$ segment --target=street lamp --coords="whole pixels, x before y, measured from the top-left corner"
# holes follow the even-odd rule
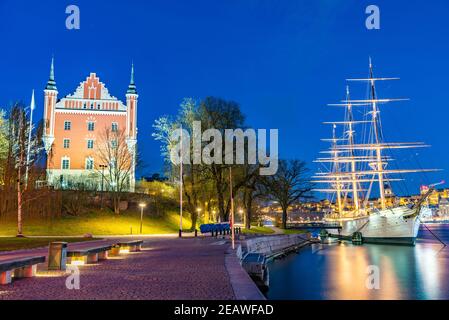
[[[244,225],[246,228],[246,216],[243,215],[243,209],[240,208],[239,211],[238,211],[241,217],[242,218],[243,218]]]
[[[146,203],[142,202],[138,204],[140,205],[139,206],[141,209],[140,224],[140,234],[142,234],[143,217],[143,211],[146,206]]]

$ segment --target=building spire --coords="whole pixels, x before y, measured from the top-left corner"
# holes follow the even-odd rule
[[[54,57],[52,57],[51,63],[50,74],[49,79],[47,83],[46,90],[57,90],[56,85],[54,74]]]
[[[137,94],[136,86],[134,80],[134,63],[132,63],[131,70],[131,76],[130,83],[128,87],[127,94]]]
[[[34,88],[32,91],[32,96],[31,100],[30,109],[33,110],[35,109],[35,103]]]

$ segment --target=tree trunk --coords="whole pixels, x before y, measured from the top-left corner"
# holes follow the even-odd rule
[[[287,208],[282,208],[283,212],[282,213],[282,228],[285,229],[287,228]]]
[[[191,212],[191,224],[192,222],[190,230],[191,231],[193,232],[196,228],[197,218],[198,218],[198,214],[195,209],[192,214]]]
[[[17,184],[17,198],[18,204],[17,213],[18,231],[17,236],[19,237],[23,236],[23,232],[22,227],[23,229],[22,212],[22,196],[21,192],[20,173],[20,166],[19,168],[19,178]]]
[[[229,218],[224,205],[224,195],[221,189],[221,182],[219,185],[218,182],[216,187],[217,191],[217,197],[219,210],[220,214],[220,218],[221,222],[228,221],[228,217]]]
[[[120,196],[118,195],[114,195],[114,213],[118,215],[119,213],[120,215]]]
[[[253,199],[252,190],[251,190],[244,196],[246,197],[246,201],[245,206],[246,204],[245,221],[245,227],[246,229],[250,229],[251,225],[252,213],[252,205]]]
[[[23,158],[23,153],[21,149],[20,154],[20,156],[18,168],[17,187],[17,201],[18,203],[17,214],[18,230],[17,237],[22,237],[23,235],[23,230],[22,209],[22,200],[21,179],[21,169]],[[20,143],[20,148],[22,148],[22,146]]]

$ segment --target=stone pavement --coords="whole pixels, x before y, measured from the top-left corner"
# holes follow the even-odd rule
[[[214,299],[233,299],[244,296],[264,299],[246,273],[239,266],[237,260],[233,259],[231,265],[232,270],[230,278],[229,270],[229,259],[225,264],[225,258],[230,244],[211,238],[189,238],[185,239],[169,238],[152,238],[146,239],[141,252],[125,254],[91,265],[80,266],[80,289],[67,289],[66,280],[69,275],[59,271],[47,271],[44,265],[39,265],[37,277],[18,280],[9,285],[0,286],[0,299],[110,299],[131,300],[148,299],[162,300],[185,299],[191,300]],[[13,254],[0,255],[0,261],[15,255],[45,254],[47,249],[35,249]],[[89,246],[87,242],[78,245],[74,244],[69,246]],[[236,292],[241,289],[247,293]],[[239,281],[236,285],[235,278]]]

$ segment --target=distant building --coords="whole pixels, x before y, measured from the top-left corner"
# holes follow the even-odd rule
[[[439,204],[438,212],[439,216],[449,216],[449,200],[446,198],[441,198]]]
[[[44,91],[44,144],[47,155],[47,184],[55,186],[63,184],[73,178],[86,177],[96,177],[96,184],[100,185],[101,175],[97,174],[100,165],[109,166],[113,164],[99,162],[95,155],[99,137],[108,127],[111,132],[124,132],[126,136],[126,144],[132,157],[131,172],[129,179],[129,191],[134,191],[135,185],[135,163],[137,136],[137,108],[138,96],[134,82],[134,68],[131,69],[131,80],[126,95],[126,105],[115,97],[110,95],[107,88],[100,80],[95,73],[91,73],[78,87],[74,93],[59,99],[54,72],[54,64],[52,60],[49,80]]]

